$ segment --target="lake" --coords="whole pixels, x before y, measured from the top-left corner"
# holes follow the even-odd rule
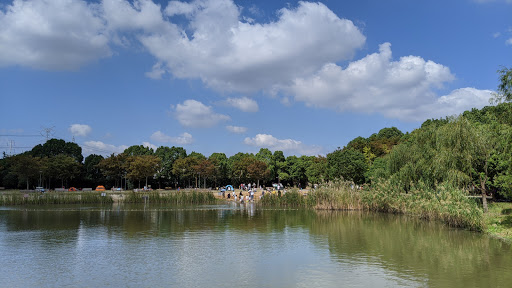
[[[512,255],[510,245],[482,234],[450,228],[438,223],[430,223],[404,216],[359,212],[263,209],[251,204],[233,204],[194,206],[134,205],[118,204],[103,206],[38,206],[0,207],[0,286],[7,287],[339,287],[510,287],[512,280]]]

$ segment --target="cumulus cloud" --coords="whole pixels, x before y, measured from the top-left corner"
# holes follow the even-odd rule
[[[253,146],[261,148],[267,148],[274,151],[278,150],[295,154],[296,153],[303,155],[316,155],[321,154],[322,148],[318,146],[309,146],[304,144],[300,141],[295,140],[291,139],[278,139],[271,135],[267,134],[257,134],[254,138],[246,137],[244,143],[247,145]]]
[[[107,144],[100,141],[86,141],[80,146],[82,146],[84,155],[94,154],[107,155],[107,156],[113,153],[121,153],[126,149],[129,147],[125,145],[116,146],[111,144]]]
[[[241,134],[246,133],[248,129],[247,127],[235,126],[228,125],[227,127],[226,125],[226,129],[232,133]]]
[[[156,63],[145,76],[159,80],[166,72],[179,79],[200,79],[209,87],[219,91],[244,93],[264,91],[274,94],[283,94],[282,101],[285,105],[294,100],[310,106],[369,113],[379,113],[394,118],[398,109],[413,111],[414,107],[426,107],[441,102],[437,91],[454,78],[448,67],[416,56],[407,56],[393,61],[389,42],[382,44],[378,52],[352,62],[345,69],[335,63],[352,60],[356,52],[365,45],[366,38],[352,21],[339,17],[322,3],[303,2],[278,10],[276,20],[264,23],[242,18],[240,7],[231,0],[214,0],[170,1],[164,7],[149,0],[126,0],[89,2],[84,0],[15,0],[10,4],[0,6],[0,66],[17,65],[41,69],[75,69],[91,61],[111,56],[114,45],[130,46],[134,40],[156,59]],[[176,107],[176,117],[184,127],[210,127],[229,118],[194,100],[188,100]],[[247,112],[259,111],[258,103],[244,96],[243,98],[228,98],[225,103]],[[468,92],[470,87],[448,93],[447,97]],[[507,45],[512,45],[512,39],[507,39]],[[486,0],[474,0],[478,2],[490,2]],[[498,0],[502,2],[512,2],[512,0]],[[460,101],[471,101],[469,97]]]
[[[305,78],[297,78],[291,86],[283,88],[297,101],[301,101],[310,106],[335,109],[339,111],[347,110],[365,113],[380,113],[387,117],[418,121],[425,120],[421,117],[432,117],[440,111],[456,114],[482,103],[481,99],[486,98],[484,102],[488,103],[489,91],[470,88],[460,89],[442,97],[438,97],[436,91],[455,78],[448,67],[416,56],[401,57],[398,61],[392,61],[391,44],[385,43],[380,46],[379,52],[350,63],[345,69],[333,63],[327,64],[312,76]],[[425,107],[429,107],[436,110],[430,111]]]
[[[204,105],[204,104],[198,101],[189,99],[183,102],[183,104],[177,104],[175,108],[175,115],[176,119],[180,122],[180,124],[186,127],[205,128],[214,126],[221,122],[229,120],[230,118],[228,115],[218,114],[213,111],[212,107]]]
[[[364,45],[366,38],[350,20],[341,19],[322,3],[299,2],[296,8],[284,8],[278,11],[278,20],[268,23],[251,23],[242,21],[239,7],[231,0],[207,0],[187,2],[171,1],[164,11],[167,17],[182,16],[187,20],[182,27],[169,22],[160,23],[159,29],[138,37],[148,51],[161,62],[166,64],[168,71],[178,78],[199,78],[211,87],[219,90],[245,92],[270,89],[273,85],[287,83],[296,77],[305,75],[320,68],[324,63],[350,59],[358,49]]]
[[[92,130],[92,129],[89,125],[81,124],[72,124],[69,128],[69,130],[73,136],[80,136],[84,137],[88,135]]]
[[[243,98],[228,98],[226,101],[227,104],[240,110],[246,112],[257,112],[259,109],[258,103],[254,100],[246,97],[241,97]]]
[[[168,143],[172,143],[180,145],[185,145],[193,143],[194,140],[191,134],[187,133],[186,132],[180,135],[181,136],[173,137],[169,136],[160,131],[156,131],[150,136],[151,140],[159,142]]]
[[[50,69],[63,70],[75,69],[87,62],[112,55],[108,45],[109,39],[99,5],[77,0],[73,1],[61,0],[30,0],[24,1],[16,0],[10,5],[0,6],[0,66],[18,65],[41,69]]]
[[[473,108],[482,108],[485,106],[489,105],[489,99],[492,97],[493,91],[489,90],[481,90],[473,88],[462,88],[452,91],[450,94],[439,97],[435,101],[414,107],[410,108],[401,108],[389,109],[387,112],[388,115],[402,120],[411,121],[423,121],[427,119],[433,118],[435,119],[453,115],[457,115],[467,110],[471,110]]]
[[[507,40],[506,43],[508,45],[512,45],[512,38],[511,38]]]

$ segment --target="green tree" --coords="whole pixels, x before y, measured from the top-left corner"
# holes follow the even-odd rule
[[[98,165],[104,158],[103,156],[94,154],[91,154],[86,157],[84,161],[85,179],[84,179],[87,183],[88,185],[95,186],[99,185],[104,184],[105,177],[102,172]]]
[[[61,181],[61,188],[66,186],[64,182],[68,183],[68,180],[72,180],[76,178],[80,175],[81,169],[81,163],[79,163],[72,157],[64,154],[60,154],[55,156],[48,159],[48,173],[50,178],[54,178]]]
[[[267,178],[270,173],[270,171],[267,166],[267,164],[263,161],[256,159],[255,157],[251,157],[248,161],[247,170],[247,176],[250,182],[251,181],[256,181],[257,185],[258,188],[260,184],[260,180]]]
[[[149,155],[153,155],[154,153],[153,149],[142,145],[132,145],[124,150],[123,153],[124,154],[128,156],[136,156]]]
[[[42,144],[36,145],[31,151],[32,156],[41,158],[46,157],[53,157],[61,154],[66,155],[72,157],[75,161],[80,163],[83,161],[82,148],[75,143],[71,142],[67,142],[61,139],[51,139]]]
[[[12,157],[12,165],[11,170],[17,177],[20,183],[26,183],[26,189],[29,190],[29,182],[35,180],[40,174],[41,165],[40,158],[36,157],[33,157],[29,155],[17,155]]]
[[[237,153],[229,158],[229,162],[231,170],[231,177],[233,181],[237,186],[243,183],[247,183],[250,179],[248,173],[248,167],[252,160],[255,159],[254,155],[246,153]]]
[[[342,178],[346,180],[352,181],[357,184],[363,184],[365,181],[364,175],[368,168],[364,155],[360,152],[352,149],[348,149],[342,150],[339,149],[327,155],[327,160],[329,168],[329,176],[331,179]]]
[[[138,180],[139,184],[140,189],[140,180],[145,178],[146,188],[148,184],[148,177],[155,176],[162,161],[156,156],[152,155],[139,155],[137,156],[132,156],[128,157],[128,163],[127,172],[128,170],[127,178],[133,180]]]
[[[492,102],[497,103],[512,101],[512,69],[504,67],[502,67],[502,68],[498,70],[499,78],[499,82],[497,91],[495,94],[493,99],[491,99]]]
[[[217,183],[225,183],[221,185],[226,185],[229,180],[228,181],[229,169],[228,160],[227,156],[223,153],[212,153],[208,159],[210,160],[214,167],[213,176],[214,182],[214,186],[217,187]]]
[[[127,160],[127,156],[123,153],[116,155],[113,154],[109,157],[101,160],[97,166],[101,169],[102,173],[109,179],[107,180],[113,181],[115,186],[120,187],[122,186],[122,178],[125,177],[126,179],[128,161]]]
[[[169,147],[161,146],[155,151],[155,155],[161,159],[161,165],[158,172],[157,171],[157,176],[159,180],[159,186],[160,184],[160,179],[166,179],[167,181],[174,180],[175,189],[178,181],[178,176],[172,172],[174,162],[178,159],[187,157],[185,148],[172,146],[170,149]]]
[[[319,156],[313,158],[310,165],[306,168],[306,175],[308,179],[308,182],[312,184],[319,184],[328,180],[328,174],[327,169],[328,165],[326,157]]]

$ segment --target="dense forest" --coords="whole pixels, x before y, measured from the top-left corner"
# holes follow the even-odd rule
[[[340,179],[359,185],[372,185],[381,181],[387,181],[405,193],[409,191],[412,185],[419,183],[433,189],[440,184],[446,184],[478,194],[491,194],[497,198],[512,199],[512,69],[500,69],[500,84],[494,98],[494,105],[465,112],[458,116],[427,120],[418,129],[405,134],[395,127],[385,128],[367,138],[357,137],[344,146],[324,156],[284,156],[283,152],[261,148],[258,153],[238,153],[228,158],[224,153],[214,153],[208,157],[197,152],[188,153],[183,147],[160,147],[155,150],[142,146],[131,146],[122,153],[105,158],[100,155],[91,154],[84,159],[80,145],[59,139],[52,139],[24,153],[12,156],[4,155],[0,162],[0,187],[30,189],[40,185],[48,188],[61,187],[95,187],[102,184],[108,188],[112,187],[135,188],[150,185],[154,188],[183,187],[213,188],[230,184],[237,186],[242,183],[256,183],[263,186],[279,182],[286,186],[305,187]]]

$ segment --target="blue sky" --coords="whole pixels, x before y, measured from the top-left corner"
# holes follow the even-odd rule
[[[405,132],[419,127],[424,120],[458,114],[468,109],[485,107],[497,84],[497,68],[512,66],[512,0],[401,1],[323,1],[319,2],[224,0],[176,1],[124,0],[87,1],[75,0],[0,1],[0,149],[8,153],[19,153],[45,141],[44,129],[51,128],[53,137],[75,142],[82,146],[84,155],[119,153],[130,145],[163,146],[182,146],[189,152],[196,151],[208,156],[214,152],[223,152],[229,156],[239,152],[257,152],[261,147],[284,151],[285,155],[308,155],[327,154],[358,136],[367,137],[385,127],[395,126]]]

